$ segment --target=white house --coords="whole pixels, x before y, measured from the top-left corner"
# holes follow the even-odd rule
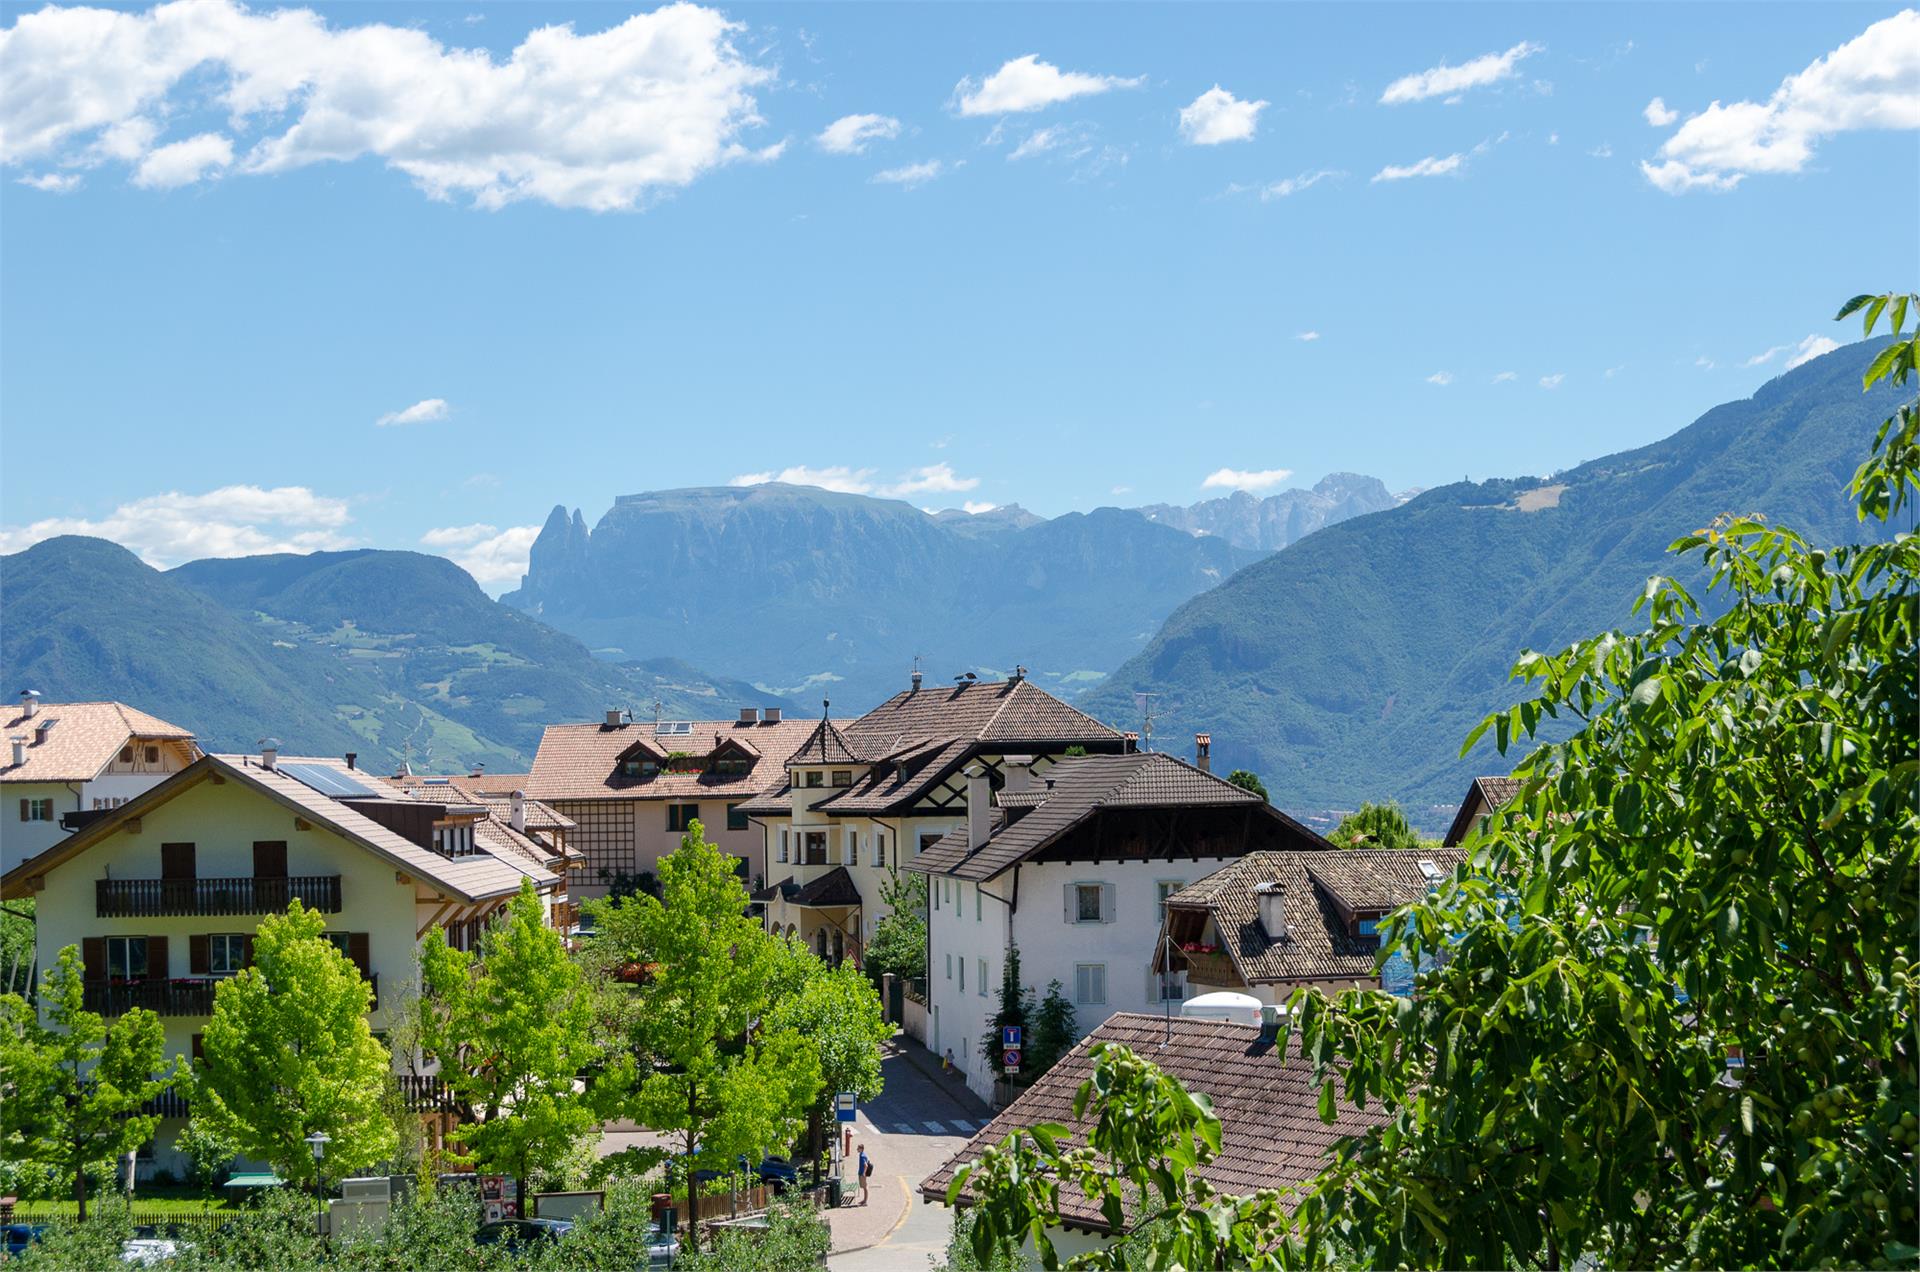
[[[1090,1032],[1115,1012],[1159,1012],[1185,997],[1182,983],[1156,972],[1154,942],[1168,897],[1231,860],[1265,848],[1325,850],[1326,842],[1260,797],[1162,752],[1064,758],[1036,781],[1014,768],[996,800],[983,768],[968,771],[966,823],[908,865],[930,880],[929,1046],[938,1054],[950,1052],[975,1092],[991,1100],[1000,1069],[980,1048],[999,1006],[998,995],[1008,949],[1018,946],[1023,982],[1042,996],[1056,979],[1074,1005],[1079,1032]]]
[[[962,769],[977,765],[991,784],[1002,784],[1010,770],[1043,771],[1072,747],[1091,753],[1119,753],[1131,747],[1128,738],[1032,684],[1022,669],[1009,681],[987,682],[963,677],[950,686],[925,687],[916,671],[909,688],[854,721],[837,723],[824,714],[797,748],[785,757],[785,781],[741,808],[765,834],[768,884],[755,895],[771,928],[804,941],[824,958],[859,957],[888,908],[881,895],[882,884],[967,820],[967,782]]]
[[[190,731],[118,702],[42,704],[38,693],[28,689],[5,722],[6,751],[0,754],[0,788],[6,800],[0,807],[0,865],[10,866],[51,847],[91,814],[115,808],[193,762],[200,754]]]
[[[69,944],[82,951],[87,1007],[110,1017],[140,1006],[160,1015],[169,1055],[194,1055],[220,980],[249,965],[256,925],[295,899],[325,915],[328,934],[373,985],[375,998],[369,1021],[377,1034],[390,1025],[390,1010],[415,988],[417,942],[436,924],[464,948],[529,877],[547,897],[564,897],[566,849],[551,838],[526,827],[523,809],[509,808],[504,821],[483,805],[460,799],[414,798],[337,760],[281,757],[270,750],[260,755],[207,755],[0,877],[0,897],[36,899],[36,950],[43,969]],[[168,1096],[157,1141],[169,1145],[187,1109],[178,1097]]]

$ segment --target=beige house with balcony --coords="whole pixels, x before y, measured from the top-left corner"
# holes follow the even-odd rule
[[[564,905],[567,850],[553,835],[528,828],[522,807],[497,818],[492,807],[460,797],[414,797],[337,760],[279,756],[270,750],[260,755],[207,755],[0,876],[0,898],[36,900],[36,953],[44,968],[69,944],[82,952],[88,1008],[112,1017],[139,1006],[160,1015],[169,1055],[195,1055],[220,981],[249,965],[257,923],[297,899],[326,916],[327,932],[375,989],[370,1024],[377,1033],[391,1025],[395,1008],[415,991],[417,942],[437,924],[457,946],[471,947],[485,923],[530,879],[548,899]],[[170,1145],[187,1110],[179,1097],[167,1097],[157,1144]]]

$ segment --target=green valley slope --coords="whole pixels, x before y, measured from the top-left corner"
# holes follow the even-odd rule
[[[1874,347],[1860,343],[1815,360],[1763,386],[1751,399],[1720,405],[1674,436],[1551,477],[1455,484],[1429,491],[1398,508],[1349,520],[1315,532],[1178,608],[1148,645],[1081,703],[1121,727],[1137,727],[1136,691],[1155,692],[1156,736],[1177,753],[1194,730],[1212,732],[1215,768],[1248,767],[1262,773],[1278,805],[1312,814],[1394,797],[1424,826],[1442,825],[1472,775],[1509,766],[1487,743],[1463,760],[1458,746],[1480,717],[1522,695],[1506,674],[1522,648],[1555,649],[1584,634],[1636,626],[1629,607],[1652,573],[1677,573],[1691,585],[1700,574],[1676,567],[1666,546],[1725,512],[1760,513],[1819,542],[1850,542],[1864,535],[1844,487],[1894,400],[1888,391],[1862,395],[1859,376]]]

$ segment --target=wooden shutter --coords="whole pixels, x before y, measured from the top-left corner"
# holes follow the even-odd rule
[[[246,934],[243,938],[243,966],[251,968],[254,963],[254,935]]]
[[[1116,885],[1102,883],[1101,888],[1101,923],[1110,923],[1115,921],[1117,908],[1116,893]]]
[[[94,980],[102,980],[106,978],[106,960],[105,939],[101,937],[85,937],[82,942],[83,974],[85,979]]]
[[[196,878],[195,861],[195,844],[189,843],[162,843],[161,848],[161,874],[163,879],[177,880],[182,879],[190,880]]]
[[[189,972],[194,975],[210,975],[210,960],[209,937],[203,933],[189,936]]]
[[[19,817],[22,822],[26,822],[30,820],[30,801],[23,797],[19,802]]]
[[[1069,883],[1063,885],[1063,918],[1066,923],[1072,924],[1077,922],[1076,902],[1077,898],[1076,885]]]
[[[191,1058],[196,1061],[204,1061],[203,1043],[204,1037],[203,1033],[196,1032],[191,1035]]]
[[[168,939],[164,936],[147,936],[148,980],[161,981],[168,979]]]
[[[288,873],[287,860],[287,845],[285,841],[256,841],[253,845],[254,878],[286,878]]]
[[[370,979],[370,934],[365,932],[356,932],[347,934],[347,950],[348,956],[358,969],[363,977]]]

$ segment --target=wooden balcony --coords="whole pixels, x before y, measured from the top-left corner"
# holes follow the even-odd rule
[[[394,1080],[401,1094],[405,1107],[411,1112],[436,1112],[452,1110],[453,1102],[441,1078],[433,1075],[395,1074]]]
[[[96,882],[96,916],[140,918],[176,916],[201,917],[260,915],[284,911],[292,899],[299,899],[308,909],[337,914],[341,909],[341,876],[326,876],[177,879],[103,879]]]
[[[107,1017],[116,1017],[135,1009],[145,1009],[163,1017],[207,1017],[213,1012],[216,989],[223,977],[121,982],[87,980],[83,988],[85,1010]],[[372,1007],[378,1007],[378,976],[365,977],[373,991]]]

